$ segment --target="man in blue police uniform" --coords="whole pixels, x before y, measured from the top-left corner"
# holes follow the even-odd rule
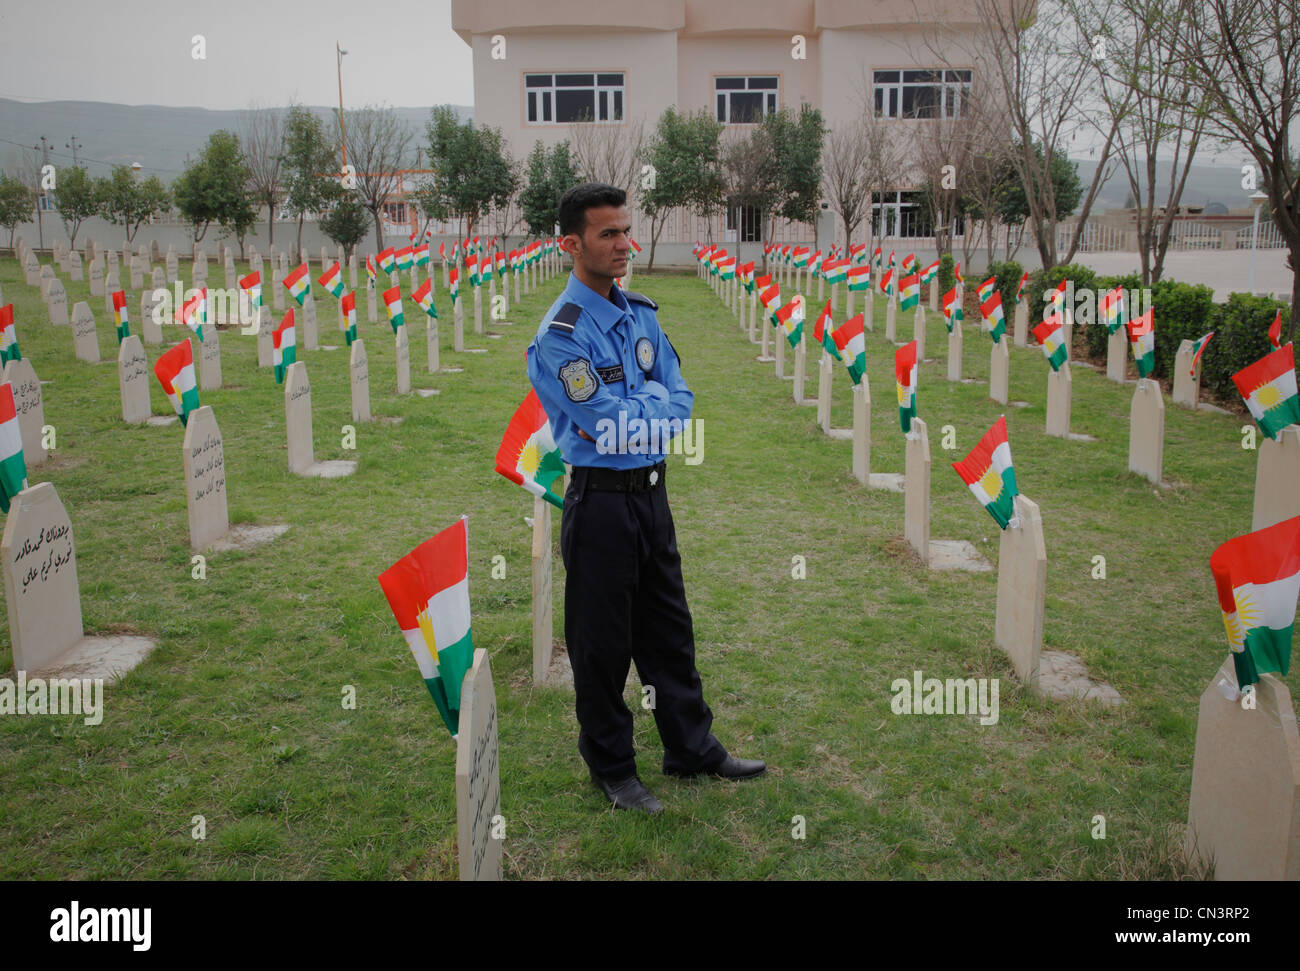
[[[693,396],[682,377],[677,353],[658,325],[655,302],[640,293],[620,290],[613,281],[626,273],[630,249],[630,218],[623,189],[588,182],[566,191],[558,207],[562,246],[575,262],[566,288],[547,313],[527,354],[529,378],[551,422],[556,442],[573,471],[565,497],[560,543],[566,571],[565,635],[574,677],[580,751],[596,784],[617,808],[657,813],[663,808],[637,776],[633,742],[633,717],[622,698],[631,659],[646,689],[664,748],[665,775],[746,778],[764,773],[764,762],[733,758],[711,732],[712,718],[695,665],[693,632],[665,484],[667,436],[654,433],[662,429],[679,430],[692,412]]]

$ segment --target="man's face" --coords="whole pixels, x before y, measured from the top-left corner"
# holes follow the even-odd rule
[[[566,250],[573,256],[575,263],[592,276],[612,278],[626,274],[630,249],[630,215],[627,206],[600,206],[586,210],[586,225],[581,235],[571,234],[565,238]]]

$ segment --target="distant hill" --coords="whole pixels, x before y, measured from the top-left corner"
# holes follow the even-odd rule
[[[85,101],[21,102],[0,98],[0,167],[9,172],[16,171],[24,147],[39,146],[42,134],[52,143],[51,160],[57,165],[73,164],[73,151],[65,146],[76,136],[78,161],[93,175],[107,175],[113,165],[140,162],[145,174],[155,174],[168,183],[183,171],[187,156],[196,157],[212,132],[221,129],[238,130],[242,110],[211,110],[194,107],[181,108],[152,105],[133,106]],[[414,147],[422,146],[424,126],[430,115],[430,107],[403,107],[393,109],[415,134]],[[334,109],[311,106],[311,110],[332,126],[336,123]],[[453,105],[461,120],[474,117],[472,106]]]

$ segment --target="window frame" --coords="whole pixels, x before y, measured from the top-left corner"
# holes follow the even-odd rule
[[[778,112],[782,106],[781,94],[783,77],[779,72],[770,74],[713,74],[713,119],[726,126],[739,125],[759,125],[770,114]],[[757,121],[732,121],[732,100],[730,94],[734,92],[749,94],[761,93],[760,102],[761,113]],[[722,81],[742,81],[744,86],[720,86]],[[751,81],[773,81],[774,85],[751,86]],[[726,117],[719,118],[720,113]]]
[[[872,72],[872,107],[875,118],[883,120],[960,120],[963,116],[964,101],[970,97],[974,82],[973,68],[950,68],[944,67],[924,68],[910,67],[875,67]],[[918,114],[915,107],[923,91],[928,93],[925,103],[932,113]],[[937,76],[929,79],[908,79],[908,74]],[[910,101],[912,108],[910,112],[906,107]]]
[[[628,120],[627,71],[620,69],[603,70],[533,70],[522,72],[521,83],[523,94],[521,107],[524,125],[537,126],[562,126],[576,124],[622,125]],[[591,96],[592,119],[559,120],[560,93],[589,92]],[[561,79],[588,78],[592,79],[590,83],[560,83]],[[548,83],[529,83],[546,79]],[[617,83],[611,80],[614,76],[620,79]]]

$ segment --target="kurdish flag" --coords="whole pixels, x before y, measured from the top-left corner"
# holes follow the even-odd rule
[[[400,286],[394,286],[382,294],[383,300],[395,335],[404,322]]]
[[[202,296],[197,294],[184,303],[176,313],[177,321],[193,330],[199,338],[201,343],[204,339],[201,316],[201,310]]]
[[[1300,421],[1300,401],[1298,397],[1293,344],[1288,343],[1233,375],[1232,379],[1252,415],[1269,438],[1276,439],[1280,431],[1286,426]]]
[[[130,334],[126,293],[119,290],[112,295],[112,301],[117,337],[119,346],[123,339]]]
[[[21,432],[16,412],[11,382],[0,383],[0,510],[8,513],[11,500],[21,491],[28,487],[26,466],[22,448]]]
[[[853,382],[856,386],[861,383],[865,370],[864,314],[859,313],[834,330],[832,336],[837,349],[837,356],[846,366]]]
[[[887,295],[892,291],[890,291],[893,275],[893,266],[886,270],[880,278],[880,293]]]
[[[395,256],[395,251],[393,247],[389,247],[380,252],[377,256],[377,262],[380,268],[385,272],[391,274],[395,271],[397,264]]]
[[[1190,376],[1195,376],[1197,364],[1209,340],[1213,337],[1215,332],[1211,331],[1193,343],[1193,359],[1191,363]]]
[[[818,316],[814,326],[814,340],[821,345],[833,357],[838,360],[840,356],[838,348],[832,336],[834,327],[829,299]]]
[[[1032,331],[1035,338],[1041,345],[1050,365],[1054,371],[1059,371],[1061,366],[1066,362],[1067,356],[1065,345],[1061,318],[1060,314],[1053,314],[1050,318],[1035,326]]]
[[[810,258],[808,264],[810,273],[814,278],[820,273],[823,262],[823,254],[821,250],[817,250]]]
[[[763,304],[773,324],[776,325],[776,314],[781,302],[779,286],[774,283],[769,287],[761,291],[759,295],[759,299]]]
[[[197,409],[200,405],[190,339],[187,338],[160,356],[155,365],[154,370],[164,392],[184,425],[188,419],[188,414]]]
[[[802,326],[804,318],[804,307],[802,295],[796,294],[788,304],[777,311],[775,317],[776,323],[784,332],[787,340],[792,348],[797,348],[802,338]]]
[[[990,298],[996,286],[996,276],[993,276],[977,286],[977,297],[981,304]]]
[[[459,278],[458,269],[453,266],[449,272],[449,295],[453,305],[453,309],[456,302],[459,296]]]
[[[751,261],[739,267],[738,277],[748,293],[753,293],[755,288],[754,279],[755,262]]]
[[[1102,296],[1099,302],[1099,309],[1104,320],[1109,334],[1113,334],[1117,332],[1124,321],[1124,290],[1118,287]]]
[[[462,518],[456,523],[425,541],[377,577],[435,705],[453,738],[458,734],[462,682],[472,663],[473,651],[467,569],[468,556],[466,519]]]
[[[833,285],[846,280],[850,263],[849,259],[835,259],[826,261],[823,265],[823,276],[828,284]]]
[[[867,253],[866,244],[851,244],[849,248],[850,260],[856,265],[865,263],[867,260]]]
[[[948,332],[951,333],[955,324],[961,320],[960,313],[960,303],[958,299],[958,288],[955,286],[941,297],[941,306]],[[953,316],[956,311],[957,316]]]
[[[953,467],[975,496],[1002,528],[1006,529],[1014,516],[1014,497],[1019,494],[1007,436],[1005,416],[1000,416],[997,422],[990,428],[962,462],[953,462]]]
[[[261,289],[260,272],[255,271],[238,280],[239,288],[249,295],[250,304],[255,317],[261,306],[262,299]]]
[[[530,390],[508,424],[496,457],[496,471],[532,494],[545,500],[557,508],[563,508],[563,498],[554,491],[554,484],[564,476],[565,466],[548,418],[534,390]]]
[[[808,247],[795,247],[792,252],[793,266],[800,268],[807,266],[810,252]]]
[[[920,298],[920,286],[918,273],[914,270],[901,278],[901,298],[899,309],[905,311],[918,306]]]
[[[1268,336],[1270,343],[1275,350],[1281,347],[1281,309],[1279,308],[1276,314],[1275,318],[1268,331]]]
[[[1052,304],[1055,312],[1059,312],[1064,308],[1067,296],[1067,292],[1069,281],[1063,278],[1053,291],[1051,291],[1048,298]]]
[[[940,261],[936,260],[924,268],[921,273],[921,282],[927,284],[934,280],[937,276],[938,271],[940,267]]]
[[[279,327],[272,332],[273,348],[273,362],[275,377],[277,384],[283,383],[288,367],[296,362],[296,341],[295,318],[293,309],[289,307]]]
[[[413,265],[413,247],[409,246],[395,250],[394,257],[396,268],[400,271],[408,270]]]
[[[848,283],[848,290],[855,292],[867,291],[870,287],[870,267],[865,264],[854,266],[847,271],[846,276]]]
[[[310,288],[310,277],[307,263],[303,263],[283,279],[283,284],[298,305],[302,306],[305,298]]]
[[[981,303],[981,311],[991,337],[995,344],[999,343],[1006,330],[1004,314],[1001,301],[1001,292],[994,287],[989,297]]]
[[[8,361],[21,359],[21,355],[16,338],[13,303],[0,307],[0,364]]]
[[[718,266],[719,274],[721,280],[730,280],[735,278],[735,270],[737,263],[737,258],[733,256],[725,258],[719,262]]]
[[[317,282],[336,298],[341,298],[344,291],[344,285],[339,263],[337,261],[318,278]]]
[[[1128,330],[1140,378],[1146,378],[1154,369],[1154,333],[1152,308],[1139,317],[1128,322]]]
[[[878,246],[874,251],[872,261],[877,271],[883,270],[882,248]]]
[[[1025,271],[1020,279],[1017,290],[1015,300],[1018,305],[1022,299],[1029,277],[1029,272]]]
[[[372,255],[366,257],[365,263],[368,277],[368,288],[373,289],[378,274],[378,270],[376,258]]]
[[[423,244],[413,247],[412,252],[413,259],[415,266],[423,268],[429,264],[429,245]]]
[[[1226,541],[1211,555],[1210,562],[1239,687],[1258,683],[1260,674],[1268,672],[1288,673],[1297,599],[1300,594],[1300,516]]]
[[[356,299],[355,292],[350,291],[343,296],[340,305],[343,312],[346,326],[345,334],[348,347],[357,339],[357,328],[355,303]]]
[[[498,277],[504,281],[507,265],[507,254],[504,252],[497,252],[494,257],[495,271]]]
[[[466,256],[465,265],[468,272],[470,285],[476,287],[481,286],[481,280],[478,263],[479,263],[477,255],[472,253]]]
[[[413,292],[412,297],[428,316],[434,319],[438,318],[437,310],[433,300],[431,280],[427,279]]]
[[[629,235],[629,242],[631,249],[629,255],[629,259],[635,259],[642,251],[642,247],[633,239]]]
[[[916,398],[918,374],[917,345],[915,340],[897,349],[895,358],[896,386],[901,428],[904,433],[910,433],[912,418],[917,416],[917,403]]]
[[[479,257],[478,266],[482,283],[486,284],[492,281],[493,277],[493,255],[489,252],[485,252]]]

